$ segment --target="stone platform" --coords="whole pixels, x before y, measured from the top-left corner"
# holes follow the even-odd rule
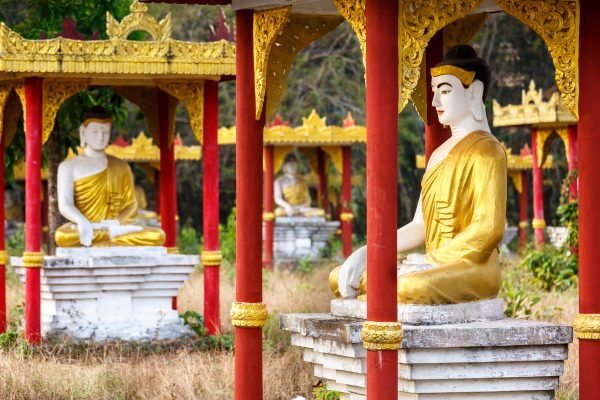
[[[334,234],[339,227],[339,221],[333,221],[329,222],[323,217],[279,217],[275,220],[274,229],[274,255],[276,265],[294,262],[308,257],[312,259],[319,258],[321,250],[326,247],[328,239]]]
[[[183,323],[176,310],[172,310],[172,300],[199,262],[198,256],[168,254],[165,247],[107,247],[103,248],[58,248],[56,256],[46,256],[41,273],[41,294],[42,334],[46,337],[64,337],[75,340],[93,340],[102,342],[115,339],[130,340],[172,339],[190,335],[191,331]],[[12,257],[11,262],[21,281],[25,282],[25,271],[21,257]]]
[[[417,326],[403,323],[403,340],[398,354],[399,368],[399,399],[420,400],[496,399],[531,400],[553,399],[568,353],[568,343],[572,342],[572,327],[524,320],[502,319],[493,321]],[[288,314],[280,316],[280,324],[282,329],[292,332],[292,344],[304,349],[304,360],[314,364],[314,375],[325,381],[329,390],[340,391],[342,400],[366,400],[366,353],[360,336],[363,321],[355,318],[336,317],[330,314]]]

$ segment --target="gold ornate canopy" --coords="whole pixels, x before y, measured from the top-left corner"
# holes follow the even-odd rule
[[[171,20],[170,15],[159,21],[147,14],[147,5],[134,1],[131,7],[131,13],[120,22],[107,14],[107,40],[78,40],[59,38],[43,40],[26,40],[0,22],[0,101],[13,90],[18,94],[24,109],[24,79],[28,77],[43,77],[43,141],[47,140],[53,128],[56,114],[61,104],[69,97],[90,86],[112,86],[119,93],[139,106],[147,117],[151,134],[158,143],[157,99],[159,90],[166,92],[170,98],[168,110],[170,143],[172,143],[174,132],[174,117],[177,103],[183,104],[188,111],[195,137],[202,143],[203,108],[202,97],[205,80],[217,80],[224,76],[235,76],[235,44],[224,41],[201,43],[179,41],[171,38]],[[149,34],[151,40],[145,41],[128,40],[129,33],[143,31]],[[0,107],[1,113],[6,108]]]
[[[555,78],[566,109],[577,117],[578,92],[579,0],[498,0],[491,2],[480,0],[399,0],[400,4],[399,27],[399,77],[400,89],[399,110],[403,109],[409,99],[413,101],[420,115],[426,121],[426,92],[424,74],[426,70],[425,49],[429,41],[437,31],[444,28],[444,47],[467,42],[478,32],[489,12],[504,11],[536,31],[546,43],[556,69]],[[349,22],[358,37],[364,60],[366,56],[366,33],[365,0],[333,0],[334,8],[329,1],[314,0],[310,2],[279,0],[258,3],[251,0],[233,0],[234,9],[255,8],[254,27],[254,52],[257,119],[259,118],[267,92],[267,117],[274,114],[285,90],[285,82],[293,62],[300,49],[336,27],[342,18]]]
[[[342,153],[342,146],[360,143],[366,143],[366,128],[355,124],[351,114],[347,115],[343,127],[327,125],[326,118],[318,115],[313,109],[309,116],[304,118],[302,125],[296,127],[280,124],[264,128],[263,139],[264,146],[273,145],[275,150],[274,159],[275,172],[279,170],[286,155],[296,147],[308,157],[311,163],[311,169],[316,172],[317,157],[316,152],[317,148],[321,148],[332,160],[336,169],[341,172],[343,168]],[[236,127],[229,128],[220,128],[218,132],[218,141],[220,145],[231,145],[236,143]]]
[[[563,141],[567,158],[570,158],[568,134],[568,125],[577,125],[577,119],[566,107],[562,99],[557,92],[552,93],[547,102],[542,99],[542,89],[537,89],[533,79],[529,85],[528,91],[522,90],[522,104],[501,106],[494,98],[493,103],[493,126],[500,127],[531,125],[537,129],[536,142],[540,167],[548,156],[549,146],[553,138],[558,137]]]

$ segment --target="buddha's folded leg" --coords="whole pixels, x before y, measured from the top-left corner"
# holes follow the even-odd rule
[[[284,208],[280,207],[277,207],[274,212],[275,216],[278,217],[286,217],[287,215],[287,213]]]
[[[464,263],[453,265],[437,267],[429,270],[416,272],[398,278],[398,303],[405,304],[453,304],[493,298],[497,296],[500,286],[500,268],[498,263],[489,262],[484,265],[470,264]]]
[[[81,247],[79,232],[76,225],[72,223],[66,223],[57,229],[55,236],[55,242],[60,247]],[[92,246],[100,246],[109,244],[110,238],[108,230],[102,229],[92,231],[93,233]]]
[[[338,266],[332,270],[329,275],[329,281],[330,287],[334,295],[338,298],[342,298],[341,294],[339,290],[339,274],[341,266]],[[366,293],[367,273],[366,270],[360,275],[359,292],[359,300],[363,300]]]
[[[118,246],[160,246],[164,243],[165,235],[161,229],[149,227],[147,227],[140,231],[117,236],[110,240],[111,245]]]

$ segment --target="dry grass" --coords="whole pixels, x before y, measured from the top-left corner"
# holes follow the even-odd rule
[[[17,348],[0,353],[0,399],[31,399],[195,399],[220,400],[233,398],[234,352],[196,350],[188,342],[173,345],[160,347],[128,346],[116,344],[108,346],[66,346],[59,344],[48,344],[32,353]],[[323,265],[308,274],[292,273],[288,271],[266,272],[263,279],[263,295],[271,316],[265,329],[264,378],[265,399],[288,400],[297,395],[308,396],[313,379],[311,365],[303,362],[300,350],[288,346],[290,337],[278,328],[277,317],[280,312],[327,312],[331,297],[327,285],[327,276],[331,266]],[[577,311],[577,290],[573,289],[563,293],[535,292],[543,298],[535,309],[547,321],[571,324]],[[577,399],[578,377],[578,363],[577,342],[570,346],[570,351],[558,399],[569,400]],[[203,284],[201,273],[195,272],[180,293],[179,300],[180,311],[191,310],[202,312]],[[234,298],[234,283],[223,268],[221,279],[221,315],[224,333],[232,331],[228,316],[230,305]],[[12,279],[8,289],[8,304],[11,308],[22,302],[22,288]]]

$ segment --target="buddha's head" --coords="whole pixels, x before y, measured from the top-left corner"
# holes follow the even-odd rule
[[[294,154],[289,154],[286,157],[282,168],[285,175],[296,175],[298,170],[298,161]]]
[[[474,49],[467,45],[458,45],[449,49],[444,56],[444,60],[431,69],[432,77],[431,82],[434,95],[432,104],[437,110],[439,122],[444,125],[457,126],[462,122],[472,118],[479,123],[486,119],[484,101],[487,95],[491,74],[489,66],[486,61],[478,57]]]
[[[110,116],[103,107],[93,107],[92,109],[82,114],[80,129],[79,127],[81,147],[84,148],[88,147],[96,151],[103,151],[109,143],[111,130],[112,120]]]

